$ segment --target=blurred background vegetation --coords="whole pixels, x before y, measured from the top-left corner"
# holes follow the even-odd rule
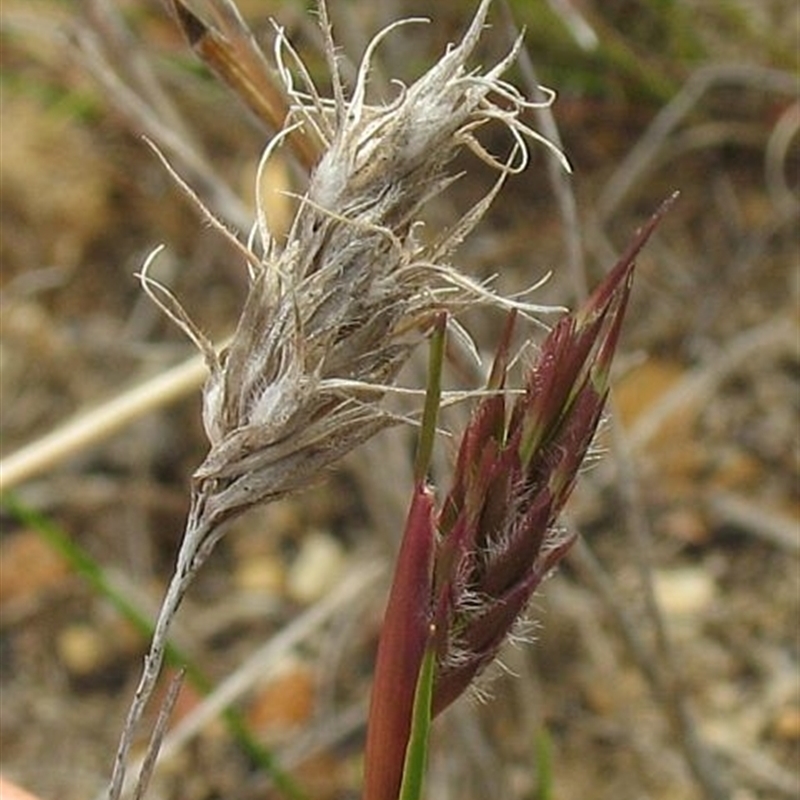
[[[554,271],[538,297],[569,306],[604,273],[637,226],[676,188],[683,196],[641,259],[621,356],[606,456],[585,477],[569,513],[595,555],[577,555],[544,589],[534,611],[543,624],[535,644],[509,650],[504,660],[517,677],[497,676],[489,705],[463,704],[443,720],[432,765],[431,799],[790,798],[800,792],[799,487],[798,219],[799,215],[798,5],[790,0],[518,0],[509,4],[539,82],[559,92],[552,116],[575,174],[559,177],[538,150],[526,175],[514,177],[459,256],[459,266],[513,293]],[[155,244],[168,245],[156,270],[205,330],[220,341],[237,320],[247,276],[235,252],[203,222],[141,138],[143,132],[162,144],[178,170],[225,223],[246,232],[252,217],[255,170],[268,133],[194,56],[162,2],[5,0],[0,11],[0,261],[0,432],[3,458],[52,431],[73,414],[96,407],[194,355],[182,337],[143,297],[134,275]],[[0,769],[44,798],[91,798],[104,785],[145,642],[103,592],[84,580],[32,520],[4,509],[0,545]],[[237,672],[256,650],[371,560],[389,563],[411,485],[408,431],[379,437],[317,488],[238,521],[193,591],[175,639],[216,683]],[[144,614],[152,614],[172,563],[185,512],[189,477],[205,451],[196,389],[40,471],[15,488],[16,501],[43,514]],[[267,668],[238,703],[255,738],[274,749],[311,798],[357,798],[365,700],[386,578]],[[379,47],[373,83],[376,100],[390,96],[392,78],[413,81],[465,30],[474,2],[328,0],[347,77],[377,30],[402,16],[429,16],[431,24],[401,27]],[[151,797],[197,800],[282,797],[222,727],[211,723],[166,760]],[[322,87],[327,83],[312,3],[240,0],[238,5],[270,59],[275,20],[284,27]],[[454,168],[468,171],[430,215],[432,227],[452,219],[491,185],[493,174],[467,157]],[[475,63],[489,63],[507,50],[511,36],[500,0]],[[483,313],[467,319],[480,347],[489,352],[503,320]],[[302,190],[302,176],[287,157],[270,172],[271,187]],[[291,201],[273,192],[270,215],[279,223],[291,214]],[[190,715],[199,697],[188,690],[176,716]],[[513,67],[509,80],[527,87],[530,76],[524,65]],[[691,748],[710,759],[707,772],[692,762]]]

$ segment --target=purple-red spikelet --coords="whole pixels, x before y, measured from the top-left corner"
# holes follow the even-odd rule
[[[554,528],[600,421],[607,394],[610,368],[630,290],[635,258],[667,208],[666,203],[641,230],[613,270],[579,310],[562,318],[548,335],[526,377],[524,392],[509,406],[504,390],[514,318],[511,314],[487,385],[496,392],[479,402],[461,439],[452,486],[437,514],[432,492],[420,479],[415,490],[396,567],[379,648],[368,728],[364,800],[396,800],[400,787],[417,680],[425,650],[432,642],[437,656],[432,711],[434,717],[454,701],[493,659],[542,580],[569,550],[575,539]]]
[[[503,394],[492,395],[478,405],[462,439],[453,486],[438,517],[432,600],[439,662],[435,680],[433,711],[435,716],[455,700],[492,660],[541,581],[568,551],[574,540],[553,527],[570,494],[601,417],[607,394],[610,368],[630,291],[635,258],[666,209],[666,204],[641,231],[609,275],[580,309],[562,318],[548,335],[526,377],[525,390],[508,411]],[[504,335],[490,381],[492,388],[503,387],[510,329]]]

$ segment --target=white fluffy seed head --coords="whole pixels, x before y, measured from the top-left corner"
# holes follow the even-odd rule
[[[455,311],[480,303],[508,304],[446,263],[453,250],[477,223],[499,189],[503,177],[525,162],[523,137],[540,138],[518,119],[529,103],[499,77],[519,50],[519,41],[506,58],[488,72],[468,71],[467,62],[480,37],[491,0],[483,0],[462,41],[448,50],[430,70],[386,105],[368,105],[365,96],[371,56],[384,31],[368,49],[349,100],[345,98],[340,77],[333,75],[334,99],[322,99],[292,47],[279,32],[277,48],[279,70],[294,105],[286,126],[306,125],[324,142],[326,148],[299,203],[285,246],[279,252],[269,233],[265,210],[259,206],[257,228],[262,238],[261,255],[250,259],[251,288],[235,333],[222,358],[209,358],[211,373],[204,392],[203,418],[212,449],[195,475],[195,491],[214,495],[209,507],[222,518],[302,485],[308,477],[393,421],[380,409],[381,392],[358,387],[389,386],[439,310]],[[415,234],[423,207],[452,181],[446,166],[466,146],[499,169],[501,177],[492,192],[447,233],[423,245]],[[475,132],[488,120],[501,120],[517,141],[512,163],[493,160],[475,139]],[[328,62],[335,68],[334,47],[325,24]],[[306,85],[298,90],[286,64],[292,63]],[[259,172],[275,146],[269,145]]]

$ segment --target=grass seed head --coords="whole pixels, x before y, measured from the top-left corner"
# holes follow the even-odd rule
[[[490,0],[484,0],[462,41],[444,54],[438,63],[384,106],[367,104],[366,89],[373,49],[385,32],[369,46],[348,100],[337,74],[333,76],[334,100],[322,100],[289,44],[278,34],[279,64],[291,61],[309,85],[298,91],[285,65],[280,70],[294,104],[287,125],[311,126],[326,148],[298,205],[287,240],[280,248],[270,235],[264,208],[259,204],[260,249],[250,261],[251,284],[239,323],[227,351],[210,360],[211,373],[204,391],[203,418],[212,449],[194,476],[196,491],[206,494],[208,512],[221,519],[305,485],[314,475],[393,421],[380,402],[412,351],[429,330],[438,310],[456,311],[483,302],[505,303],[485,286],[472,281],[449,264],[448,257],[483,214],[505,175],[526,163],[525,135],[539,138],[518,119],[528,102],[499,77],[516,55],[519,42],[501,62],[484,73],[466,67],[481,33]],[[498,185],[452,229],[425,242],[418,234],[424,207],[453,180],[446,167],[464,147],[491,161],[499,172]],[[509,162],[494,161],[479,144],[475,132],[489,120],[501,120],[518,143]],[[332,39],[325,27],[329,63],[335,68]]]

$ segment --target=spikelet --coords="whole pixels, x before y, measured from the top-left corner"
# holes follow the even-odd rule
[[[371,56],[384,31],[368,48],[349,101],[334,71],[334,102],[322,101],[312,85],[296,91],[287,68],[280,69],[295,104],[288,122],[313,127],[326,149],[299,204],[287,241],[280,250],[270,237],[264,206],[258,206],[262,256],[252,267],[250,292],[232,342],[219,359],[210,359],[211,373],[205,388],[203,418],[212,448],[195,475],[195,493],[204,496],[204,514],[217,523],[251,506],[304,486],[323,467],[337,460],[393,420],[381,408],[380,399],[431,324],[435,311],[489,302],[508,304],[446,263],[453,249],[478,221],[507,173],[524,167],[527,159],[523,136],[539,137],[519,120],[519,112],[530,103],[499,77],[518,53],[519,41],[501,62],[484,74],[467,71],[466,62],[479,38],[490,1],[484,0],[461,43],[449,50],[433,68],[386,106],[367,105],[365,97]],[[425,244],[417,234],[422,208],[452,181],[446,166],[465,145],[492,162],[501,173],[498,186],[449,231]],[[474,132],[491,118],[503,121],[518,142],[510,163],[493,160],[478,143]],[[294,53],[279,32],[277,61],[281,64]],[[334,69],[333,44],[328,36],[329,60]],[[503,97],[503,108],[493,101]]]
[[[507,640],[537,587],[572,547],[574,536],[560,532],[556,521],[571,492],[603,412],[609,384],[609,375],[630,291],[636,257],[668,207],[669,201],[644,225],[614,268],[579,310],[562,317],[547,336],[525,378],[524,392],[509,404],[505,389],[513,313],[500,344],[488,384],[489,394],[479,401],[461,438],[452,486],[438,509],[433,489],[418,475],[396,564],[379,645],[368,725],[365,765],[365,800],[396,800],[400,791],[419,677],[428,650],[434,659],[430,715],[437,716],[469,688]]]

